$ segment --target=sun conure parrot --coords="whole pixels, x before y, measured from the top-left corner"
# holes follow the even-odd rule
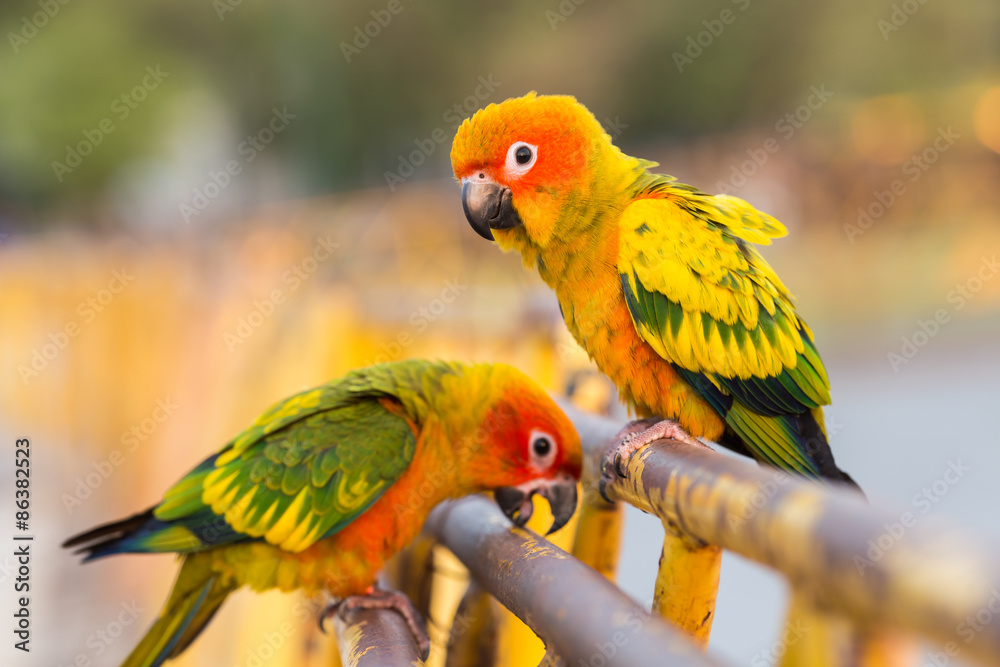
[[[506,251],[516,250],[556,293],[566,326],[639,416],[673,419],[632,431],[607,460],[620,476],[623,462],[640,446],[662,436],[694,441],[683,431],[804,476],[854,484],[835,464],[825,432],[822,407],[830,403],[828,378],[808,327],[796,312],[791,294],[752,244],[766,245],[787,233],[784,225],[735,196],[711,195],[650,170],[656,163],[623,155],[591,113],[572,97],[529,95],[484,107],[459,127],[450,155],[454,174],[461,181],[463,209],[474,230]]]
[[[538,493],[549,500],[554,518],[551,532],[565,525],[574,512],[582,458],[578,435],[565,415],[538,385],[513,367],[410,360],[365,368],[275,404],[247,429],[171,487],[158,505],[144,512],[73,537],[64,546],[81,546],[87,561],[119,553],[179,553],[183,562],[172,592],[157,621],[123,664],[127,667],[154,667],[178,655],[195,639],[228,596],[238,588],[325,591],[341,601],[323,615],[358,607],[386,607],[401,612],[426,653],[430,646],[418,614],[402,594],[372,589],[379,568],[418,534],[429,511],[443,499],[494,489],[498,505],[520,526],[531,515],[531,495]]]

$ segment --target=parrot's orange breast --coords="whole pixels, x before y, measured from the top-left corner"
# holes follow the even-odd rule
[[[604,220],[602,228],[610,230],[587,242],[586,250],[546,254],[541,276],[556,292],[567,326],[577,341],[618,388],[622,400],[631,406],[639,416],[661,416],[677,420],[693,436],[717,440],[725,428],[725,421],[678,374],[637,332],[626,303],[617,266],[618,244],[616,221]]]

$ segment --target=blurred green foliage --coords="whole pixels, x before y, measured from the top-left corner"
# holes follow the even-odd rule
[[[620,117],[629,127],[625,145],[763,124],[767,126],[798,103],[811,85],[826,84],[843,99],[905,91],[928,92],[1000,72],[1000,4],[993,0],[866,2],[862,0],[720,0],[661,3],[638,0],[554,0],[493,3],[452,0],[289,1],[211,0],[6,0],[0,10],[0,207],[16,225],[41,225],[60,209],[101,211],[109,187],[149,160],[185,162],[185,154],[222,133],[232,147],[267,124],[274,108],[286,108],[297,117],[268,150],[268,161],[291,176],[293,194],[316,194],[363,186],[385,186],[385,174],[439,127],[447,133],[415,178],[445,175],[453,124],[446,119],[449,109],[475,93],[482,75],[502,84],[487,98],[494,102],[532,90],[576,94],[600,119]],[[106,119],[114,125],[92,152],[60,180],[53,165]],[[122,118],[112,105],[143,82],[147,67],[158,66],[170,75]],[[208,158],[202,174],[217,164]],[[92,216],[78,212],[81,225]]]

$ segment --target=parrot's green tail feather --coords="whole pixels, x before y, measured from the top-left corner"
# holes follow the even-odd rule
[[[159,667],[167,660],[179,656],[201,632],[234,588],[222,583],[220,575],[211,571],[207,558],[193,555],[185,557],[170,596],[159,617],[141,641],[120,667]]]
[[[761,415],[735,401],[725,417],[728,424],[756,457],[776,467],[794,472],[807,477],[838,481],[856,489],[864,495],[859,486],[851,477],[836,466],[828,441],[821,408],[802,413],[773,416]]]

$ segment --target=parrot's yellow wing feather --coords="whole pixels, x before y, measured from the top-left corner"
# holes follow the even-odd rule
[[[628,307],[638,334],[724,416],[730,427],[761,457],[779,466],[814,475],[817,466],[802,449],[810,427],[796,418],[830,402],[827,374],[814,347],[810,330],[794,311],[791,294],[750,243],[765,243],[786,233],[783,225],[735,197],[708,195],[672,181],[664,181],[628,206],[620,220],[618,268]]]

